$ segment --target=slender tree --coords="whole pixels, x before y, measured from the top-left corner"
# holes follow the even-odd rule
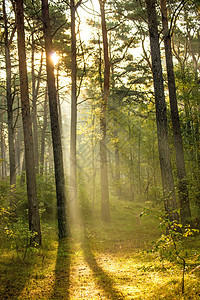
[[[49,103],[51,124],[51,128],[53,147],[54,158],[55,178],[56,182],[57,204],[57,213],[58,223],[59,237],[61,238],[68,237],[70,234],[69,224],[68,224],[66,208],[67,202],[65,190],[65,182],[63,162],[63,157],[60,131],[57,100],[56,90],[53,61],[51,56],[53,52],[52,40],[51,31],[48,0],[42,0],[42,9],[43,23],[45,43],[46,60],[47,76],[47,80],[49,99]]]
[[[14,135],[14,131],[13,110],[13,101],[14,97],[12,96],[11,85],[11,63],[10,48],[16,29],[16,27],[14,27],[9,40],[9,36],[8,21],[6,10],[5,0],[3,0],[2,5],[3,5],[3,9],[4,27],[5,28],[4,35],[5,52],[6,72],[6,90],[7,106],[8,128],[8,137],[9,153],[10,175],[10,184],[12,187],[15,186],[16,182],[16,173],[15,154]]]
[[[76,139],[77,131],[77,70],[76,37],[76,11],[79,5],[81,4],[82,0],[78,1],[75,5],[75,0],[71,0],[70,2],[71,18],[71,118],[70,141],[70,200],[72,204],[73,208],[72,211],[74,216],[75,212],[74,210],[75,210],[77,199],[77,180],[76,159],[76,143],[77,137]]]
[[[0,157],[1,165],[0,163],[1,169],[1,179],[4,179],[6,175],[6,171],[5,154],[5,138],[4,121],[4,111],[1,110],[0,113],[0,142],[1,146],[0,151]],[[3,108],[4,104],[4,99],[5,98],[1,97],[1,105]]]
[[[29,98],[28,84],[27,67],[26,63],[25,40],[24,21],[24,17],[23,0],[16,0],[16,18],[17,24],[18,46],[19,66],[20,84],[21,100],[22,116],[24,137],[25,153],[26,176],[27,186],[28,203],[29,203],[28,209],[29,213],[29,227],[32,233],[37,233],[31,241],[35,241],[39,244],[41,244],[41,231],[40,226],[39,207],[37,199],[36,186],[36,179],[34,159],[34,149],[31,118]]]
[[[38,139],[38,130],[37,111],[37,100],[39,89],[41,79],[41,75],[43,63],[43,52],[41,53],[41,57],[40,66],[37,78],[36,80],[35,67],[35,50],[36,44],[35,46],[34,32],[35,28],[33,27],[35,26],[33,22],[32,42],[31,49],[31,61],[32,67],[31,65],[32,71],[31,69],[32,77],[32,114],[33,130],[34,146],[35,158],[36,170],[38,173],[39,169],[39,158]]]
[[[187,185],[186,173],[185,166],[183,146],[179,116],[177,101],[175,80],[174,73],[172,52],[171,41],[171,33],[168,26],[168,20],[167,11],[166,0],[161,0],[162,23],[163,29],[166,62],[168,82],[169,97],[170,101],[171,115],[173,130],[174,143],[176,156],[177,175],[179,180],[178,184],[178,188],[180,205],[180,216],[181,222],[185,225],[188,219],[191,218],[191,214],[189,200],[189,195]]]
[[[108,47],[107,29],[105,15],[105,0],[99,0],[101,17],[102,34],[103,40],[104,64],[104,71],[103,90],[101,102],[100,121],[100,130],[101,134],[100,145],[100,154],[101,176],[101,215],[102,221],[106,222],[110,222],[110,215],[109,198],[108,177],[107,154],[106,142],[107,124],[107,106],[109,94],[110,82],[110,65]]]
[[[41,144],[40,161],[40,174],[43,175],[44,171],[44,164],[45,148],[45,137],[47,125],[47,100],[48,96],[47,87],[45,90],[45,94],[44,109],[43,120],[43,124],[41,136]]]
[[[167,124],[166,105],[165,101],[163,79],[161,61],[159,39],[157,20],[157,16],[155,4],[155,0],[145,0],[147,9],[148,18],[148,22],[150,42],[153,76],[155,97],[156,115],[157,129],[158,145],[160,164],[164,197],[165,210],[168,217],[172,222],[179,219],[177,211],[177,206],[175,194],[174,183],[171,163],[169,146],[168,139]]]

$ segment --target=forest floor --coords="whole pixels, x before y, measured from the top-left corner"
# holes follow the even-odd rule
[[[85,217],[72,227],[72,238],[58,242],[54,228],[50,226],[43,228],[46,233],[43,239],[43,246],[39,249],[28,253],[25,261],[20,261],[13,250],[9,250],[5,247],[1,247],[0,268],[0,299],[39,299],[110,299],[114,300],[127,299],[200,299],[200,240],[199,236],[190,238],[187,242],[187,250],[185,278],[185,293],[182,295],[182,267],[176,263],[165,259],[161,260],[158,254],[150,251],[161,234],[158,228],[159,220],[151,215],[140,218],[141,205],[121,201],[118,206],[112,205],[111,209],[112,223],[109,225],[101,224],[99,215],[92,219],[89,212],[83,210]]]

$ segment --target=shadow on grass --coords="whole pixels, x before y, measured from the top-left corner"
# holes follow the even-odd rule
[[[92,251],[89,239],[86,235],[86,230],[85,233],[84,239],[82,244],[82,248],[84,252],[84,255],[85,259],[93,273],[99,286],[104,292],[108,298],[109,299],[116,300],[125,299],[125,296],[114,287],[115,282],[114,281],[103,269],[101,266],[99,266]]]
[[[70,272],[70,241],[67,239],[63,239],[59,241],[56,263],[55,272],[55,282],[53,291],[51,297],[51,299],[66,299],[64,300],[70,299],[69,296],[69,290],[70,284],[69,280]]]
[[[31,277],[32,271],[33,271],[36,261],[34,258],[33,260],[28,262],[29,263],[22,262],[17,258],[13,259],[8,259],[0,262],[0,299],[18,299],[18,298],[25,287],[28,286],[28,283]]]

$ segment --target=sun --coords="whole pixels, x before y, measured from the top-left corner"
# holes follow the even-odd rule
[[[55,67],[57,65],[59,61],[59,57],[56,52],[53,52],[51,55],[52,60],[54,64]]]

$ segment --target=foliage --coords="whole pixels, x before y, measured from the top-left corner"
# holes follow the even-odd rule
[[[53,213],[55,213],[56,207],[56,195],[55,180],[53,172],[49,172],[51,173],[44,175],[46,176],[41,176],[39,173],[37,176],[37,193],[40,210],[41,213],[43,210],[43,214],[45,213],[46,215],[50,214],[52,216]]]
[[[162,234],[160,238],[157,240],[153,251],[159,253],[160,260],[166,259],[173,263],[181,264],[182,268],[182,293],[186,292],[185,291],[185,273],[187,265],[187,260],[191,254],[192,255],[195,256],[195,252],[188,251],[188,248],[186,248],[187,240],[191,237],[199,233],[199,229],[194,229],[189,225],[184,226],[175,222],[171,222],[167,219],[162,220],[162,218],[160,218],[162,221],[159,226],[166,228],[168,234]],[[200,259],[200,256],[196,256],[197,263]]]
[[[6,237],[10,245],[12,250],[14,250],[17,254],[18,258],[21,260],[25,260],[28,253],[37,251],[37,247],[38,245],[34,242],[34,238],[36,235],[36,233],[29,230],[27,222],[26,222],[20,218],[17,218],[14,214],[13,210],[9,208],[5,209],[4,208],[0,208],[0,220],[1,224],[3,227],[4,234]],[[30,241],[32,241],[31,243],[30,245]]]

